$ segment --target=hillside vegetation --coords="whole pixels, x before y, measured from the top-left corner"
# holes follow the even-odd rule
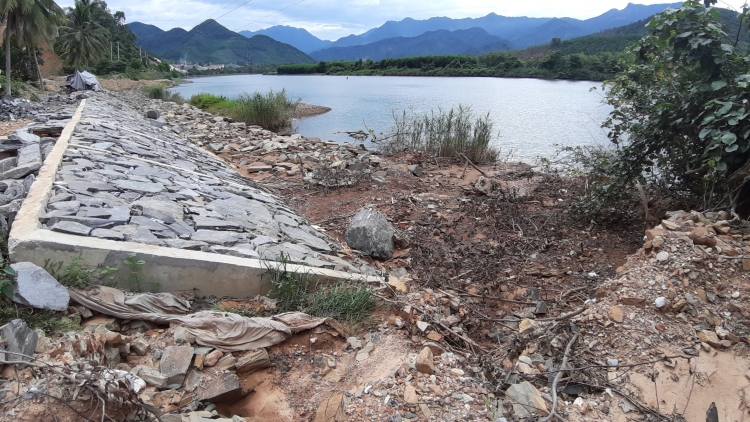
[[[627,56],[623,53],[604,53],[595,55],[573,54],[564,54],[557,52],[539,59],[521,60],[513,54],[505,53],[491,53],[478,56],[460,55],[425,56],[390,59],[375,61],[370,60],[321,62],[313,64],[283,65],[278,67],[278,74],[317,74],[408,76],[469,76],[492,77],[527,77],[553,79],[594,80],[604,80],[610,78],[623,69]]]
[[[154,26],[140,23],[135,23],[128,25],[138,37],[138,44],[150,50],[158,56],[171,61],[186,61],[196,63],[279,64],[300,63],[309,63],[315,61],[301,51],[287,44],[282,43],[264,35],[256,35],[250,39],[229,30],[210,18],[189,31],[174,29],[166,32]]]

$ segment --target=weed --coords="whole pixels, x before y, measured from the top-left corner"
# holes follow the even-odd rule
[[[376,306],[376,301],[372,290],[369,286],[362,284],[351,285],[341,282],[327,288],[323,288],[311,293],[308,298],[309,302],[307,309],[307,313],[319,317],[328,317],[354,325],[363,323],[371,316]]]
[[[2,265],[0,268],[0,292],[8,298],[12,298],[14,294],[12,278],[16,276],[15,272],[9,265],[5,265],[5,261],[0,258],[2,261]]]
[[[146,264],[146,260],[137,259],[136,253],[132,253],[122,262],[126,265],[128,272],[128,278],[131,284],[134,284],[136,288],[136,291],[141,292],[142,290],[141,282],[143,281],[142,266]],[[156,279],[152,279],[151,282],[158,285],[162,282]],[[107,276],[111,275],[112,270],[107,272]],[[109,269],[114,268],[112,267],[108,267]]]
[[[87,267],[81,264],[82,258],[81,256],[74,256],[71,260],[70,264],[64,268],[61,277],[59,277],[59,282],[67,287],[84,288],[93,280],[93,276],[94,270]]]
[[[461,153],[474,162],[485,162],[496,161],[499,155],[499,150],[490,146],[490,142],[496,137],[493,131],[494,125],[488,114],[476,118],[470,107],[459,105],[457,109],[452,108],[446,111],[441,108],[434,110],[429,114],[419,115],[413,110],[403,112],[400,116],[393,111],[394,125],[389,136],[380,144],[379,149],[383,154],[391,154],[406,150],[423,152],[440,157],[458,157]]]
[[[341,282],[330,285],[314,281],[309,274],[299,274],[288,271],[289,257],[282,254],[276,266],[266,264],[272,285],[272,289],[269,296],[277,300],[275,308],[282,312],[293,311],[302,311],[316,317],[330,317],[353,325],[360,324],[368,319],[376,307],[375,295],[369,286],[356,284],[348,284]]]
[[[7,300],[0,298],[0,326],[1,326],[15,319],[22,319],[27,325],[33,329],[40,328],[48,335],[54,332],[78,331],[82,328],[74,321],[69,318],[62,318],[54,311],[33,309],[32,307],[18,305],[11,303]]]
[[[113,281],[115,277],[115,272],[119,270],[117,267],[105,266],[105,268],[100,271],[99,276],[101,278],[105,278],[111,281]]]

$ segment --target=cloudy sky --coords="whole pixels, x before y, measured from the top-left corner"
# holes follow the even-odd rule
[[[400,20],[406,17],[421,19],[437,16],[445,16],[453,18],[480,17],[492,12],[506,16],[569,17],[585,19],[597,16],[613,8],[623,9],[629,0],[533,0],[519,1],[495,0],[249,0],[107,0],[111,11],[124,10],[128,22],[138,21],[154,25],[166,30],[179,26],[188,30],[207,19],[212,18],[233,31],[247,30],[254,31],[275,25],[285,25],[304,28],[320,38],[334,40],[350,34],[359,34],[371,28],[379,26],[389,20]],[[719,5],[739,10],[744,0],[719,0]],[[633,0],[633,2],[643,4],[671,3],[671,0]],[[73,0],[57,0],[61,6],[73,5]]]

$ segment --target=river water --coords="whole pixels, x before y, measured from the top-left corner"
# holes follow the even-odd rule
[[[304,136],[344,142],[356,142],[341,132],[361,130],[367,127],[378,133],[387,133],[393,123],[393,111],[400,112],[411,107],[418,112],[428,112],[439,107],[445,109],[459,105],[470,106],[477,115],[489,112],[498,136],[495,142],[505,156],[511,155],[513,159],[532,162],[538,157],[552,157],[557,149],[555,145],[572,146],[607,142],[606,134],[600,126],[612,108],[602,104],[601,82],[460,77],[308,76],[233,75],[195,78],[191,82],[172,89],[187,98],[196,93],[209,93],[234,98],[243,93],[278,91],[284,88],[290,98],[313,104],[331,107],[332,111],[327,114],[295,121],[295,129]]]

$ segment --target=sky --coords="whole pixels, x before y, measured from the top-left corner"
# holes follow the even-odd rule
[[[304,28],[319,38],[333,40],[352,34],[360,34],[389,20],[401,20],[407,17],[422,19],[438,16],[446,16],[452,18],[480,17],[492,12],[500,15],[509,16],[593,18],[613,8],[622,9],[628,4],[628,0],[532,0],[520,1],[496,0],[243,0],[105,0],[111,11],[123,11],[128,22],[140,22],[155,25],[164,30],[179,27],[188,30],[211,17],[229,29],[236,32],[243,30],[255,31],[275,25],[283,25]],[[719,6],[740,10],[744,0],[719,0]],[[635,0],[640,4],[667,4],[678,0]],[[73,0],[57,0],[60,7],[72,6]]]

